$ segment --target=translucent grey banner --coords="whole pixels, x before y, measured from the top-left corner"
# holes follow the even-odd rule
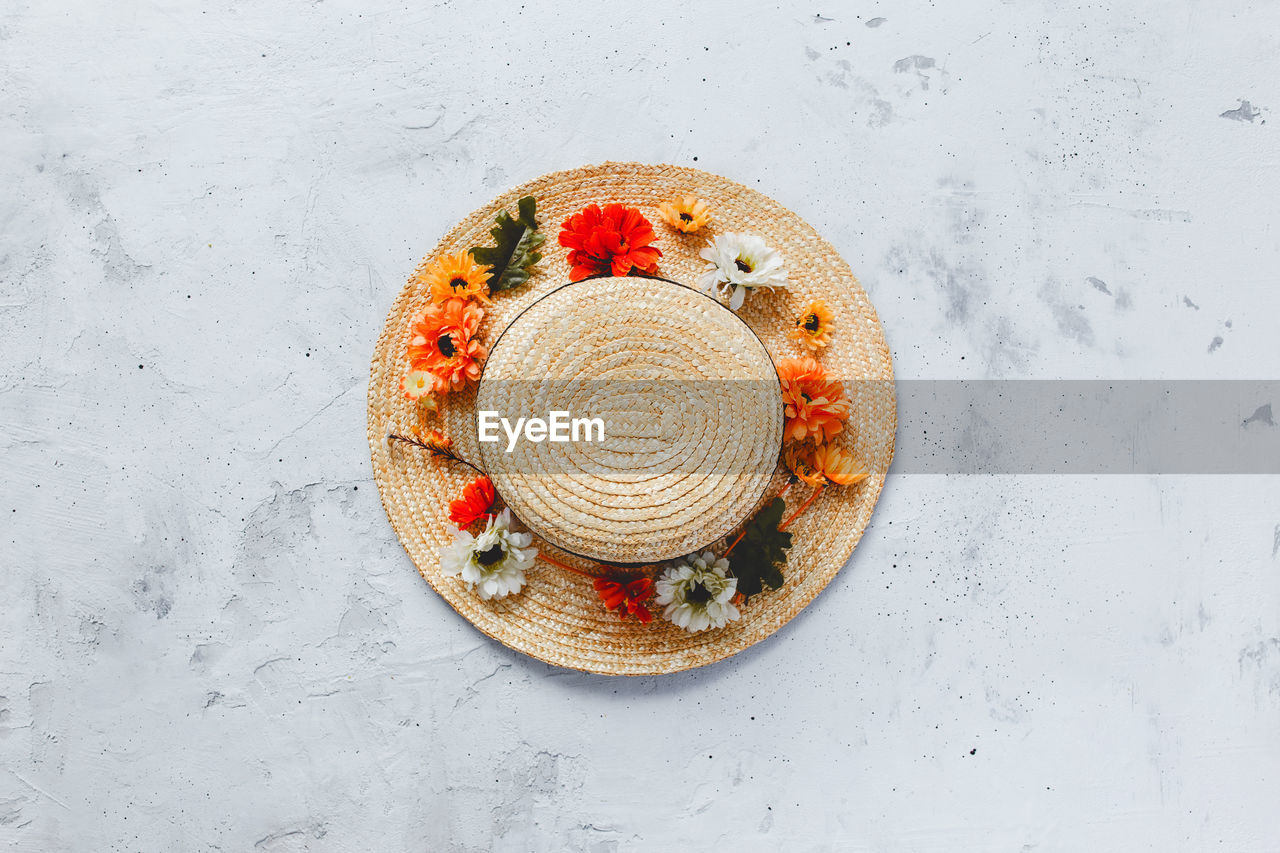
[[[1280,404],[1280,380],[903,380],[892,383],[843,379],[843,388],[851,409],[840,444],[873,453],[891,439],[888,401],[896,395],[893,474],[1280,474],[1280,430],[1273,407]],[[628,380],[484,381],[476,404],[514,422],[521,418],[547,417],[553,411],[567,412],[570,418],[602,418],[605,438],[590,448],[534,447],[521,440],[510,461],[519,467],[527,456],[531,474],[539,473],[537,459],[549,452],[574,452],[607,468],[619,461],[619,454],[652,454],[665,467],[736,473],[758,470],[762,462],[690,447],[691,458],[682,457],[691,429],[703,429],[710,420],[757,421],[780,418],[776,382],[739,380]],[[466,430],[476,437],[477,417],[466,416]],[[492,427],[502,446],[510,444],[505,434]]]
[[[1148,380],[1104,381],[1025,380],[941,381],[909,380],[896,383],[898,398],[897,454],[892,470],[897,473],[964,474],[1280,474],[1280,433],[1272,408],[1280,402],[1280,380]]]

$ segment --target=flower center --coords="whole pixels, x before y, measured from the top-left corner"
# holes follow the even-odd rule
[[[679,219],[685,223],[689,223],[693,221],[693,217],[690,213],[684,212],[679,213]]]
[[[469,282],[465,279],[460,277],[454,277],[449,283],[449,285],[454,292],[465,289],[469,286]]]
[[[745,273],[749,273],[753,271],[753,266],[747,261],[740,257],[734,262],[738,270]]]
[[[710,590],[700,581],[696,581],[687,589],[685,597],[687,602],[695,604],[705,604],[712,600],[713,596]]]
[[[804,328],[811,333],[819,331],[819,320],[815,313],[809,313],[804,320]]]
[[[505,553],[502,544],[498,543],[483,551],[477,554],[476,558],[478,563],[486,568],[490,567],[499,562],[505,557]]]
[[[450,335],[446,334],[440,336],[437,343],[438,349],[445,358],[453,358],[456,354],[456,349]]]

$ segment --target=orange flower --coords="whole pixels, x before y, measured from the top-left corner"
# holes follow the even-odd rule
[[[429,371],[433,378],[432,393],[443,394],[460,389],[479,378],[481,365],[487,353],[486,348],[475,337],[477,329],[484,315],[483,307],[460,298],[452,298],[439,305],[430,305],[412,327],[408,355],[412,369]]]
[[[599,273],[609,273],[615,276],[629,275],[633,270],[649,274],[657,273],[657,259],[662,255],[660,250],[650,244],[656,239],[651,224],[637,209],[614,203],[606,205],[603,210],[596,204],[589,205],[580,212],[563,221],[558,243],[570,249],[568,260],[572,267],[570,281],[578,281]]]
[[[869,472],[851,453],[835,445],[824,444],[815,446],[805,445],[790,445],[784,455],[787,466],[799,479],[812,486],[818,487],[830,483],[837,485],[855,484],[869,478]]]
[[[789,333],[792,338],[815,350],[823,348],[828,344],[832,331],[833,312],[826,303],[819,299],[809,303],[798,318]]]
[[[414,429],[414,434],[422,446],[430,452],[434,457],[449,459],[457,459],[456,455],[452,449],[452,441],[436,428],[428,431],[425,435]]]
[[[400,379],[400,388],[406,398],[415,401],[425,397],[429,398],[433,379],[429,372],[421,370],[413,370]]]
[[[490,268],[476,263],[467,251],[450,254],[443,254],[433,261],[422,263],[410,279],[411,284],[428,288],[432,302],[437,304],[453,298],[474,299],[490,305],[488,284]]]
[[[464,488],[462,498],[452,501],[450,505],[449,518],[459,529],[465,529],[477,520],[486,519],[493,515],[493,507],[496,500],[496,492],[490,479],[486,476],[480,476]]]
[[[708,224],[710,217],[710,209],[705,202],[693,196],[686,196],[673,202],[669,202],[659,205],[659,213],[664,222],[673,228],[683,233],[695,233]]]
[[[620,618],[624,620],[630,615],[634,615],[641,624],[652,622],[653,616],[644,602],[654,593],[654,583],[651,578],[643,577],[626,583],[603,578],[595,578],[594,587],[601,598],[607,610],[618,612]]]
[[[780,360],[778,367],[786,418],[785,436],[789,440],[802,441],[810,437],[819,442],[827,441],[843,429],[843,422],[849,415],[849,401],[844,395],[843,385],[839,380],[830,378],[821,364],[809,356]]]

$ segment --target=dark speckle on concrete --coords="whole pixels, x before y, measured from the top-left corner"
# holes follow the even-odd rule
[[[1097,290],[1108,295],[1112,295],[1107,283],[1095,277],[1088,277],[1086,280]]]
[[[1188,297],[1184,296],[1183,301],[1184,306],[1196,310],[1200,310],[1200,306],[1195,303]]]
[[[1219,349],[1225,340],[1220,336],[1215,336],[1211,341],[1207,349],[1207,353],[1213,353]]]
[[[877,28],[886,22],[888,18],[880,17],[874,17],[865,22],[865,26],[869,28]]]

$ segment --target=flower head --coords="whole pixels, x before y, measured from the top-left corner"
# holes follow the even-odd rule
[[[439,402],[435,395],[429,393],[418,397],[416,401],[416,407],[418,416],[420,420],[424,420],[438,416],[440,411]]]
[[[713,238],[699,254],[708,263],[699,280],[700,288],[707,293],[717,292],[729,298],[729,307],[736,311],[743,305],[748,291],[758,288],[786,288],[788,280],[782,254],[769,247],[760,236],[731,232],[727,232]]]
[[[829,306],[823,300],[816,300],[809,303],[798,318],[789,333],[792,338],[812,349],[817,350],[827,346],[832,333],[832,322],[835,316]]]
[[[525,582],[525,571],[535,565],[537,550],[531,546],[532,536],[526,532],[514,532],[511,528],[510,509],[504,509],[501,513],[489,519],[484,530],[477,537],[465,530],[449,527],[453,541],[439,551],[442,572],[450,576],[459,577],[484,600],[498,599],[520,591]]]
[[[438,394],[443,394],[460,389],[479,378],[481,365],[487,353],[486,348],[474,337],[485,312],[481,306],[460,298],[451,298],[441,304],[428,306],[422,315],[412,326],[408,355],[412,369],[429,371],[433,378],[432,392]]]
[[[400,388],[406,399],[417,401],[425,397],[430,398],[433,378],[429,372],[422,370],[412,370],[400,379]]]
[[[424,433],[415,429],[414,436],[422,447],[430,452],[434,457],[452,460],[458,458],[452,448],[452,441],[438,429],[432,429]]]
[[[464,488],[462,497],[450,503],[449,519],[459,528],[466,528],[479,519],[487,519],[493,515],[492,511],[496,500],[496,492],[490,478],[482,475],[478,477]]]
[[[604,578],[597,578],[594,582],[594,587],[601,598],[607,610],[616,611],[624,621],[628,616],[635,616],[640,623],[646,624],[652,621],[652,614],[644,602],[654,594],[654,581],[646,576],[625,583]]]
[[[710,217],[710,209],[706,202],[693,196],[686,196],[671,202],[667,202],[659,205],[659,213],[662,220],[674,229],[683,233],[695,233],[708,224]]]
[[[810,437],[819,442],[826,442],[843,429],[843,423],[849,414],[849,401],[845,397],[842,383],[837,379],[830,378],[821,364],[810,356],[779,360],[777,367],[781,383],[786,418],[785,435],[788,440],[802,441]]]
[[[825,444],[814,446],[793,444],[788,447],[784,455],[787,466],[799,479],[812,486],[820,486],[828,484],[843,485],[855,484],[869,478],[869,471],[848,451],[835,445]]]
[[[424,261],[410,279],[411,283],[428,288],[432,302],[438,304],[452,298],[473,299],[490,305],[488,280],[491,268],[476,263],[468,251],[449,254],[444,254],[429,262]]]
[[[655,274],[661,251],[652,245],[655,238],[651,223],[635,208],[614,203],[603,207],[592,204],[563,221],[558,243],[570,249],[568,260],[572,267],[570,279],[575,282],[602,272],[622,277],[631,273],[633,269],[642,273]]]
[[[692,554],[671,565],[663,572],[656,585],[658,604],[665,605],[663,617],[690,632],[723,627],[727,622],[739,619],[739,612],[732,602],[737,590],[737,579],[726,575],[730,562],[725,558],[717,558],[711,551],[700,554]]]

